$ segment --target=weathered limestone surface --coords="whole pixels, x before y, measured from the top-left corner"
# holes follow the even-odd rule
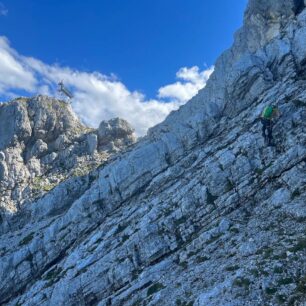
[[[72,110],[70,105],[62,101],[43,96],[39,96],[31,99],[21,98],[0,105],[0,189],[1,193],[0,204],[0,212],[15,212],[26,203],[40,197],[62,181],[69,177],[87,173],[105,161],[109,155],[129,146],[136,141],[133,130],[125,120],[117,119],[102,123],[112,125],[112,134],[101,135],[100,130],[91,129],[82,125]],[[124,122],[120,128],[120,136],[116,131],[118,122]],[[103,142],[105,147],[99,147],[97,142]]]
[[[236,33],[234,46],[221,56],[205,89],[177,111],[170,114],[166,120],[149,131],[148,136],[88,173],[71,176],[37,198],[30,197],[13,215],[5,214],[0,225],[0,303],[8,305],[167,305],[304,305],[306,301],[306,205],[306,42],[306,13],[304,1],[278,0],[251,0],[246,11],[244,27]],[[32,143],[28,154],[35,157],[25,172],[31,177],[43,160],[52,161],[60,148],[65,148],[75,133],[73,122],[71,132],[45,138],[41,136]],[[32,132],[31,121],[21,119],[24,124],[16,126],[1,142],[4,155],[0,155],[0,167],[4,162],[12,167],[24,163],[24,139],[31,139]],[[266,147],[261,134],[261,126],[258,117],[264,106],[272,102],[277,104],[282,114],[274,128],[276,147]],[[102,145],[98,135],[113,135],[113,127],[119,132],[124,122],[102,124],[96,134],[89,130],[84,140],[90,156]],[[15,102],[19,118],[26,118],[27,109],[22,102]],[[45,156],[46,149],[54,143],[57,149]],[[6,109],[6,114],[12,116],[12,110]]]

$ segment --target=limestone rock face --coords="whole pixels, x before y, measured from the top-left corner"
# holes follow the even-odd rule
[[[99,148],[102,149],[106,146],[112,147],[113,149],[120,148],[123,144],[128,145],[134,143],[136,139],[135,136],[134,130],[128,122],[120,118],[116,118],[108,121],[102,121],[99,126],[98,130],[98,134]]]
[[[34,199],[40,197],[61,182],[71,176],[85,174],[105,161],[109,155],[113,153],[110,149],[113,145],[113,140],[116,144],[116,152],[135,142],[135,138],[118,143],[119,136],[114,134],[114,139],[110,133],[104,143],[104,147],[97,152],[97,146],[98,130],[88,128],[83,126],[72,110],[71,106],[64,102],[44,96],[39,96],[32,98],[21,98],[0,105],[0,156],[0,187],[1,193],[0,209],[3,213],[10,212],[15,212],[25,203],[30,202]],[[121,118],[116,120],[121,123]]]
[[[306,206],[306,46],[305,42],[306,20],[305,2],[285,0],[250,1],[247,8],[244,25],[236,34],[233,47],[222,54],[205,89],[177,111],[170,114],[165,121],[151,129],[146,137],[93,168],[90,163],[101,147],[101,142],[113,135],[115,142],[131,135],[125,125],[118,120],[101,124],[99,131],[78,132],[70,128],[68,133],[62,130],[60,121],[55,134],[37,132],[42,142],[32,139],[32,123],[27,117],[27,106],[17,102],[16,110],[6,105],[0,107],[7,115],[18,117],[20,125],[11,124],[10,132],[1,140],[2,162],[9,167],[7,185],[14,183],[15,188],[1,192],[6,211],[12,208],[6,199],[11,197],[22,199],[15,204],[17,213],[0,215],[0,305],[118,305],[187,305],[208,306],[231,305],[235,306],[256,305],[305,305]],[[282,114],[273,129],[275,147],[267,147],[264,142],[259,117],[263,108],[270,103],[276,104]],[[45,167],[54,168],[58,161],[63,162],[62,169],[74,169],[79,175],[68,172],[65,180],[60,181],[56,175],[48,175]],[[42,174],[33,178],[38,190],[34,198],[22,184],[25,177],[32,177],[34,172]],[[24,167],[24,158],[29,150],[29,162]],[[86,171],[73,167],[81,162]],[[90,153],[84,157],[83,150]]]

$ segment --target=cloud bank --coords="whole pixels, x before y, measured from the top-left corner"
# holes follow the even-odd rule
[[[176,110],[179,106],[185,103],[195,95],[199,90],[205,86],[208,79],[214,68],[201,71],[199,67],[181,68],[176,74],[177,82],[161,87],[155,99],[147,99],[142,93],[135,91],[130,91],[123,83],[113,76],[107,76],[98,72],[89,73],[57,65],[49,65],[37,59],[23,56],[11,47],[8,40],[4,37],[0,37],[0,96],[7,98],[12,98],[22,93],[30,95],[38,94],[57,95],[57,84],[60,80],[64,80],[65,85],[73,92],[74,97],[71,104],[78,115],[87,125],[95,127],[103,120],[107,120],[116,117],[121,117],[129,121],[135,128],[138,135],[144,135],[149,127],[151,127],[162,121],[172,110]]]

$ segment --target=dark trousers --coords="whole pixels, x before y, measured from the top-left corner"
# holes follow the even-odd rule
[[[272,120],[267,119],[263,118],[261,118],[262,126],[262,134],[265,139],[267,139],[269,144],[272,143],[273,139],[272,132],[273,124]]]

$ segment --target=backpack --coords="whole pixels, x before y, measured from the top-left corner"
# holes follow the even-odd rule
[[[271,106],[266,106],[263,111],[262,113],[262,117],[266,119],[271,119],[274,111],[274,108]]]

